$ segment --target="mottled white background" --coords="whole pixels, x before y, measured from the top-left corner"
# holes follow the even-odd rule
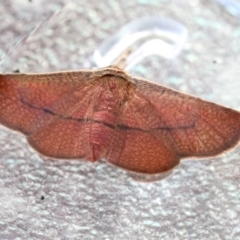
[[[103,161],[93,164],[82,161],[56,161],[44,158],[28,146],[23,136],[10,130],[0,127],[0,239],[45,239],[79,239],[84,240],[99,239],[153,240],[212,239],[240,239],[240,153],[238,148],[222,156],[203,161],[195,160],[183,161],[170,177],[158,182],[146,183],[134,181],[126,172],[109,165]],[[42,72],[88,68],[90,64],[91,54],[98,45],[125,24],[140,17],[156,15],[173,19],[186,25],[189,30],[189,39],[181,55],[173,61],[152,56],[146,59],[132,70],[132,74],[152,80],[181,91],[191,94],[240,110],[240,19],[232,8],[228,10],[211,0],[101,0],[97,1],[89,0],[58,0],[53,1],[45,0],[0,0],[0,72],[11,72],[18,69],[22,72]]]

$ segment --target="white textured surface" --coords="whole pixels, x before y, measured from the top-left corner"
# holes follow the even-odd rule
[[[103,162],[93,164],[81,161],[55,161],[41,157],[27,145],[23,136],[2,127],[0,127],[0,184],[1,188],[0,201],[0,239],[117,239],[159,239],[163,240],[174,239],[240,239],[240,156],[238,148],[220,157],[202,161],[183,161],[171,176],[161,181],[150,183],[143,183],[135,181],[125,172]],[[18,69],[22,72],[42,72],[86,68],[90,66],[89,57],[93,50],[107,37],[129,21],[143,16],[154,15],[171,18],[185,24],[189,29],[189,41],[179,58],[173,62],[154,57],[148,58],[140,65],[135,67],[133,74],[157,81],[173,88],[240,110],[240,67],[240,29],[239,20],[212,1],[184,0],[156,0],[100,1],[86,0],[76,1],[64,0],[58,1],[36,0],[29,1],[25,0],[0,0],[0,57],[7,55],[0,63],[0,71],[5,72]],[[37,29],[29,35],[33,28]]]

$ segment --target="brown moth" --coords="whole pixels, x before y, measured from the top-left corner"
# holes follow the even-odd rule
[[[70,159],[85,159],[93,162],[103,157],[109,162],[124,169],[140,173],[150,174],[168,171],[178,165],[181,158],[198,157],[208,157],[217,155],[236,146],[240,138],[240,112],[181,93],[160,85],[138,78],[131,77],[119,68],[110,66],[99,70],[92,71],[88,70],[39,74],[0,74],[0,123],[14,130],[22,132],[27,138],[29,144],[41,154],[55,158]]]

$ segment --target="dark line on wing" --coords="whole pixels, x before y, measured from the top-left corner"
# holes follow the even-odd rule
[[[55,113],[50,110],[46,108],[43,108],[42,111],[45,111],[43,112],[53,115],[57,115]]]
[[[28,107],[36,110],[40,110],[47,114],[49,114],[53,116],[56,116],[62,119],[69,120],[70,120],[87,123],[89,122],[101,124],[112,129],[114,129],[117,127],[121,130],[131,130],[144,132],[148,132],[149,130],[145,130],[140,128],[132,127],[125,125],[117,125],[117,126],[104,122],[105,121],[94,120],[86,118],[74,118],[70,116],[66,116],[59,114],[57,114],[53,111],[47,108],[40,108],[33,105],[27,102],[21,98],[20,100],[23,104],[28,106]],[[194,123],[190,125],[184,125],[176,127],[159,127],[151,129],[150,128],[150,131],[161,130],[165,130],[169,131],[176,130],[183,130],[193,128],[195,127],[195,123]]]
[[[180,126],[176,127],[162,127],[152,128],[151,131],[158,130],[165,130],[169,131],[174,130],[183,130],[191,128],[194,128],[195,127],[195,123],[192,124],[187,126],[185,125]],[[119,128],[123,130],[135,130],[144,132],[148,132],[149,131],[140,128],[136,128],[130,127],[126,125],[118,125]]]

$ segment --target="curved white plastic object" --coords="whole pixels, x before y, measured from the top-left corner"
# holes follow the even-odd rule
[[[240,17],[240,0],[213,0],[224,6],[227,11],[234,16],[239,17]]]
[[[181,51],[187,39],[188,31],[186,27],[178,22],[170,19],[166,19],[157,17],[146,17],[131,22],[124,26],[115,34],[101,44],[99,48],[96,49],[93,55],[93,59],[98,67],[105,67],[110,65],[121,55],[126,51],[129,50],[132,52],[127,56],[126,63],[126,69],[130,69],[140,61],[147,56],[152,55],[159,55],[168,59],[172,59],[176,57]]]

